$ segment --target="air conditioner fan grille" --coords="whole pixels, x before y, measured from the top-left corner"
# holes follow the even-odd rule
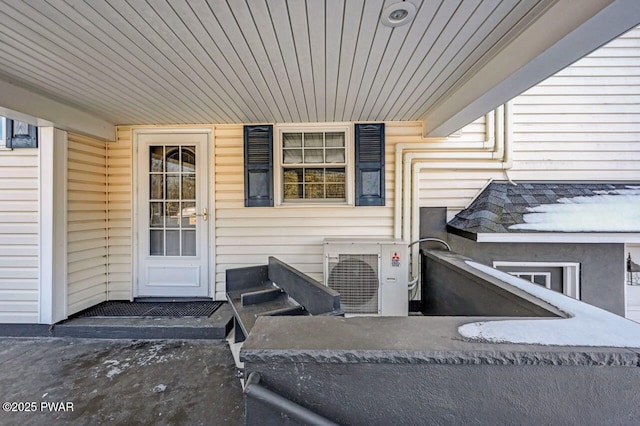
[[[378,254],[339,254],[337,262],[331,262],[329,265],[329,271],[328,286],[340,293],[341,307],[347,313],[378,314],[378,290],[379,286],[378,273]]]

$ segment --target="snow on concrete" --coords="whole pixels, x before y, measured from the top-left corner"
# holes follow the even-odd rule
[[[141,367],[169,362],[174,359],[181,359],[168,349],[167,344],[161,342],[148,345],[146,344],[139,348],[135,348],[135,345],[128,349],[132,349],[131,356],[122,360],[114,359],[107,359],[102,363],[103,367],[97,370],[105,370],[104,375],[110,379],[132,368]],[[95,375],[96,379],[101,372],[97,371]]]
[[[120,361],[116,360],[108,359],[103,362],[103,364],[108,366],[109,370],[107,371],[106,376],[107,378],[111,379],[115,376],[122,373],[129,365],[130,364],[125,364],[121,366],[124,368],[120,368]]]
[[[627,185],[626,189],[621,189],[605,191],[596,191],[597,195],[558,199],[556,204],[547,204],[528,208],[529,213],[522,215],[525,223],[512,225],[508,229],[555,232],[640,232],[640,187]]]
[[[167,388],[168,387],[164,384],[158,384],[151,390],[155,393],[160,393],[164,392]]]
[[[618,347],[640,348],[640,324],[593,306],[487,266],[471,261],[465,261],[469,266],[522,290],[542,300],[566,313],[569,318],[539,319],[528,319],[476,322],[463,325],[458,330],[461,335],[469,339],[492,342],[503,342],[529,344],[577,346]]]

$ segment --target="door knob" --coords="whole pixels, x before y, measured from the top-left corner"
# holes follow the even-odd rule
[[[194,216],[203,217],[203,220],[206,221],[208,220],[208,209],[206,208],[204,208],[202,214],[197,214]]]

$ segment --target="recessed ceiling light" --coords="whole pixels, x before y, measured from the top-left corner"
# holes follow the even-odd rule
[[[382,13],[381,20],[382,24],[391,27],[397,27],[408,23],[412,20],[416,13],[416,8],[414,4],[407,1],[403,1],[391,5],[384,9]]]

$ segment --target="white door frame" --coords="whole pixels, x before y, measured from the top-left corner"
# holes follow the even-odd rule
[[[207,259],[208,275],[208,296],[216,300],[215,281],[216,274],[215,267],[215,232],[215,206],[212,205],[215,198],[214,184],[213,179],[214,174],[213,165],[214,152],[213,127],[198,127],[196,128],[139,128],[133,130],[132,139],[132,182],[133,186],[132,197],[132,274],[132,297],[138,297],[139,257],[139,244],[138,215],[141,209],[138,204],[139,194],[138,162],[139,158],[139,136],[149,134],[190,134],[197,133],[206,134],[207,138],[206,179],[208,190],[206,200],[203,207],[208,208],[208,220],[206,224],[208,235],[208,255]]]

